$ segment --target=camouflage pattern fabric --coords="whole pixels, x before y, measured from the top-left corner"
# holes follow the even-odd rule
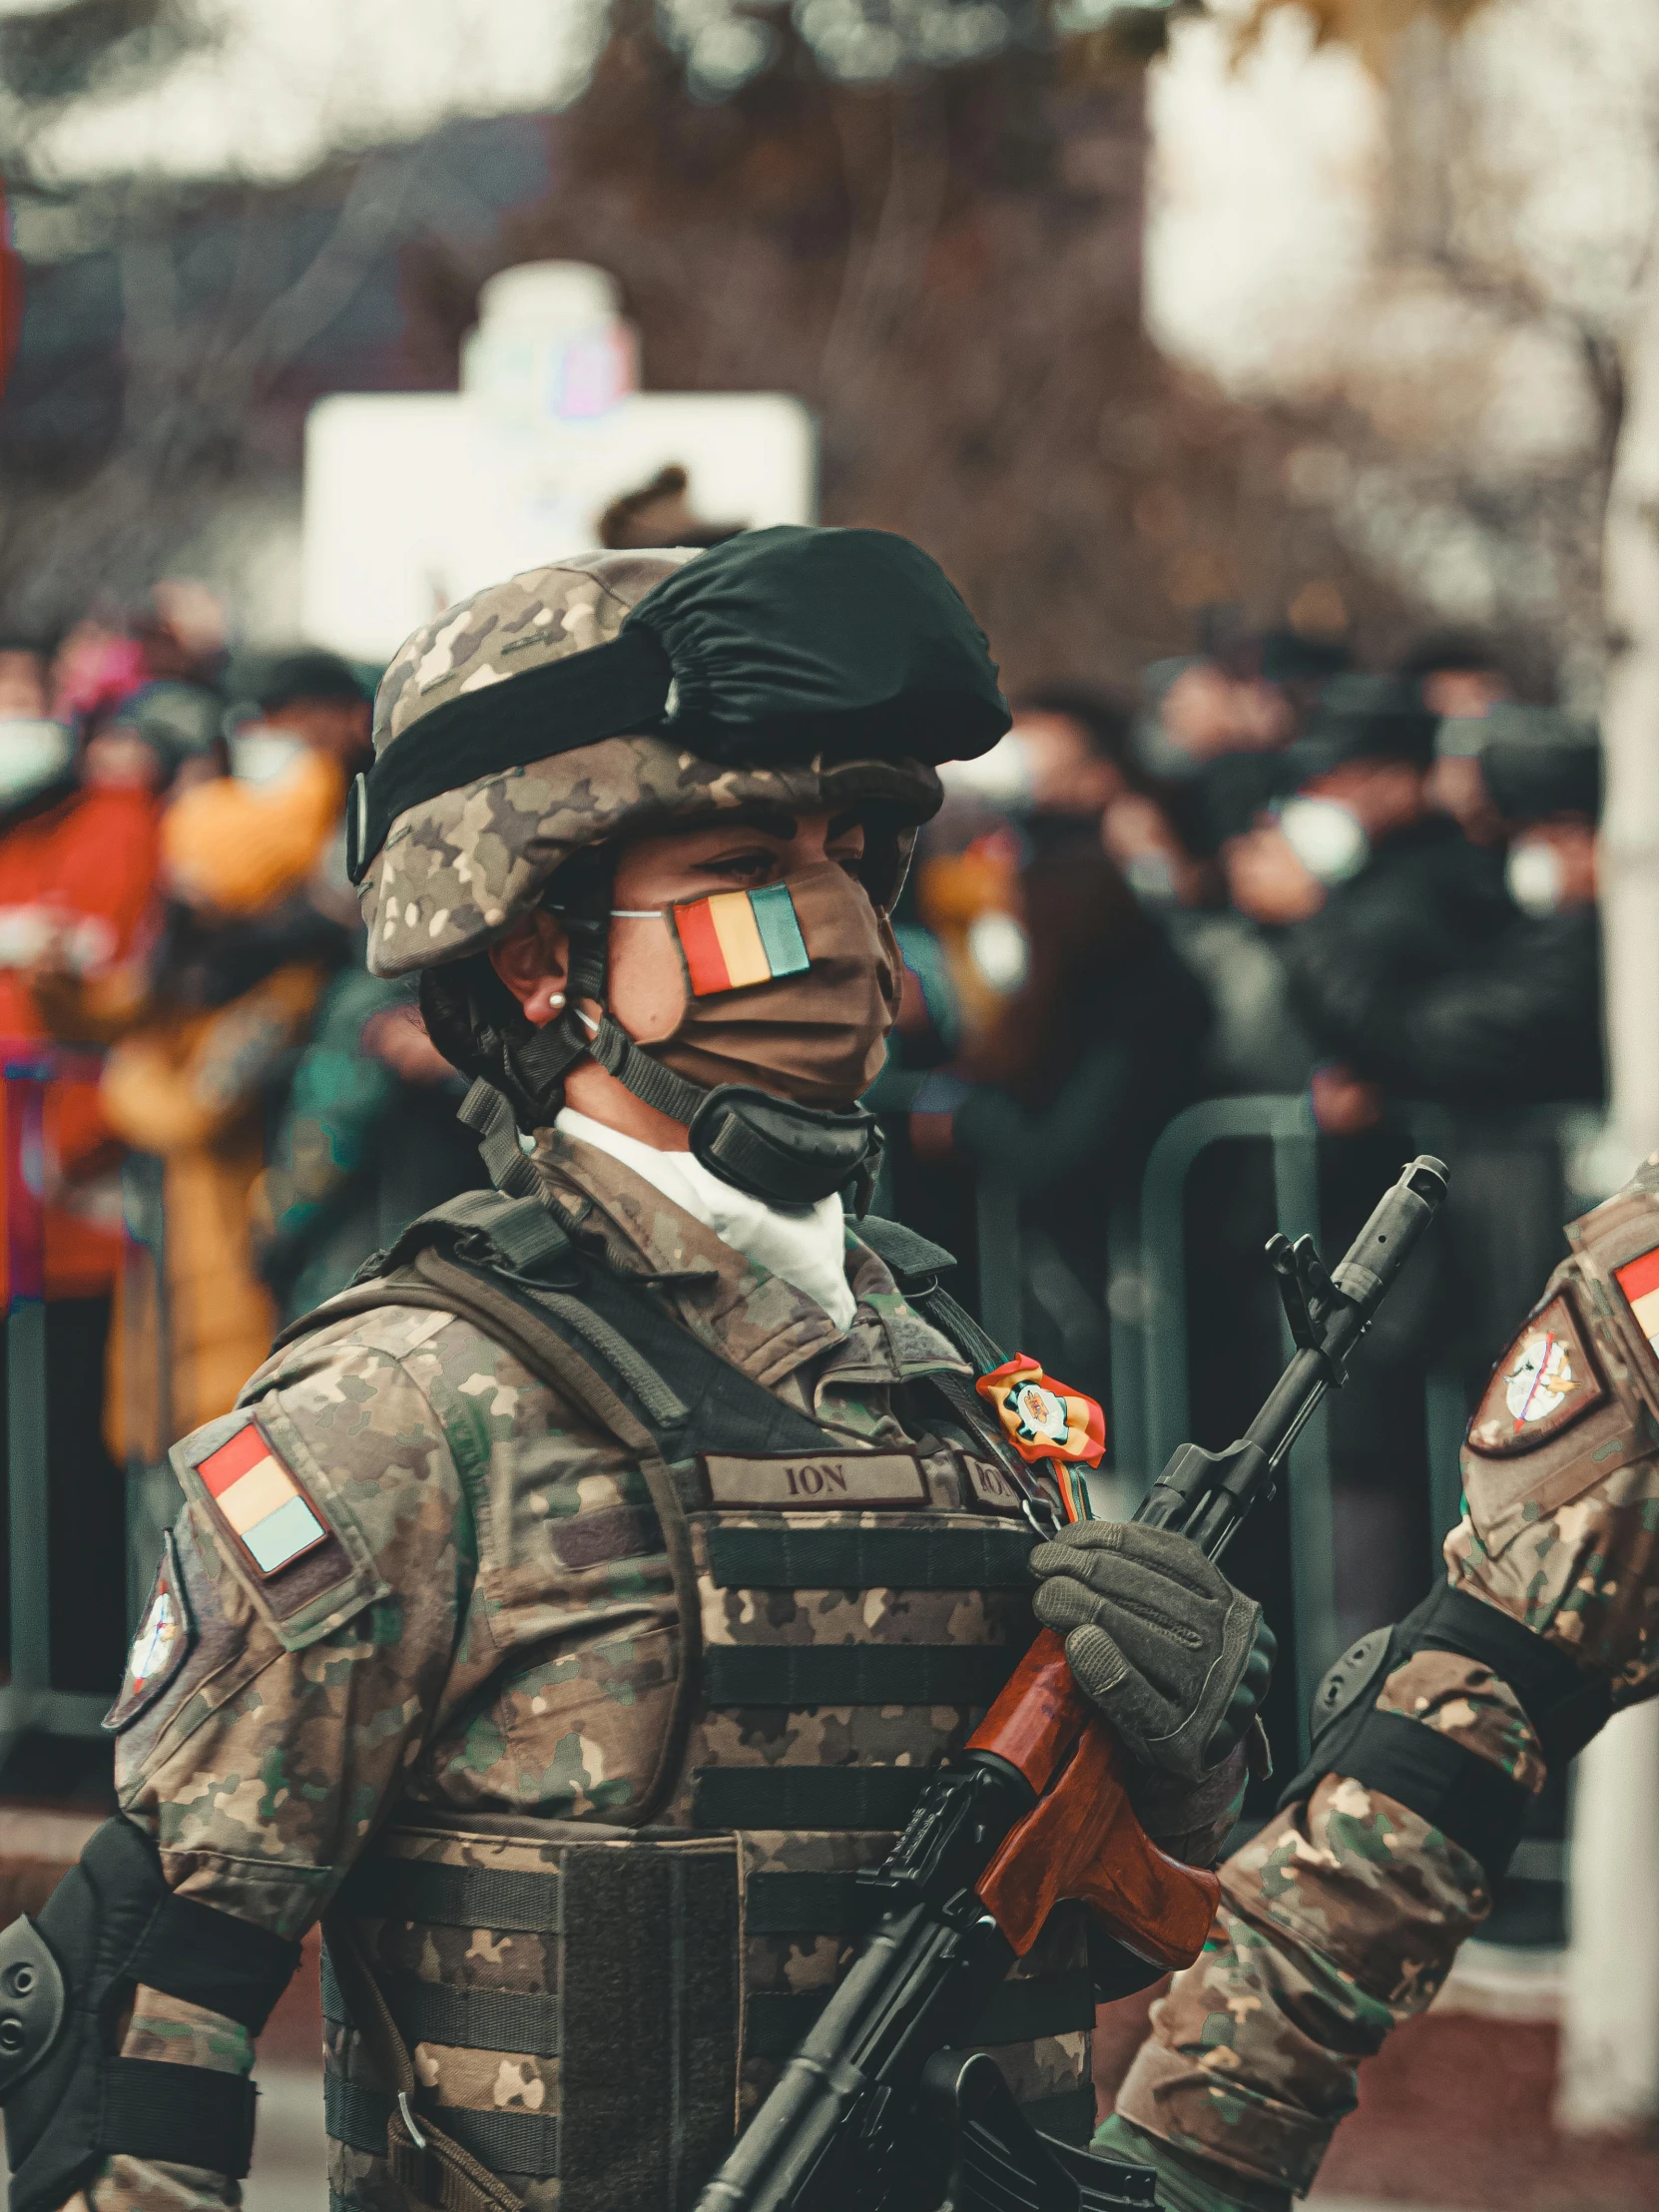
[[[1455,1845],[1393,1800],[1334,1774],[1224,1866],[1222,1911],[1206,1954],[1173,1983],[1118,2098],[1123,2119],[1212,2166],[1224,2200],[1227,2176],[1307,2192],[1337,2123],[1356,2104],[1358,2067],[1398,2021],[1424,2008],[1445,1979],[1459,1944],[1490,1910],[1481,1870]],[[1643,1286],[1659,1279],[1659,1154],[1623,1190],[1567,1232],[1573,1249],[1495,1370],[1463,1447],[1464,1513],[1443,1546],[1449,1579],[1612,1679],[1615,1706],[1650,1697],[1659,1687],[1659,1315]],[[1483,1666],[1452,1654],[1421,1651],[1391,1673],[1377,1694],[1379,1707],[1449,1735],[1536,1794],[1545,1776],[1543,1753],[1512,1692]]]
[[[361,886],[371,972],[398,976],[478,949],[530,903],[551,874],[572,852],[630,830],[650,830],[760,804],[795,813],[879,800],[913,823],[932,815],[942,793],[935,773],[917,762],[855,761],[762,770],[706,762],[665,736],[619,736],[533,765],[475,779],[399,815]],[[528,571],[451,606],[410,636],[380,681],[373,743],[378,757],[438,706],[616,639],[632,606],[695,554],[679,550],[582,554]]]
[[[479,1822],[477,1851],[500,1851],[502,1824],[534,1855],[550,1831],[610,1837],[640,1809],[672,1722],[682,1645],[661,1525],[636,1454],[470,1324],[442,1312],[393,1304],[322,1323],[254,1376],[242,1398],[328,1521],[343,1576],[284,1612],[226,1538],[192,1469],[205,1446],[179,1447],[189,1499],[176,1540],[197,1639],[181,1672],[117,1739],[118,1788],[124,1810],[157,1836],[167,1881],[181,1892],[288,1936],[316,1922],[367,1845],[419,1855],[424,1830]],[[848,1273],[858,1311],[843,1337],[815,1302],[755,1266],[607,1154],[544,1132],[537,1157],[546,1192],[570,1224],[602,1237],[613,1264],[659,1281],[680,1320],[726,1359],[854,1447],[915,1449],[928,1495],[913,1511],[801,1515],[815,1527],[1019,1528],[979,1511],[960,1448],[905,1421],[911,1385],[961,1360],[906,1302],[873,1252],[849,1242]],[[718,1586],[706,1553],[715,1521],[741,1531],[756,1513],[692,1515],[708,1648],[815,1641],[1020,1645],[1031,1630],[1025,1588],[746,1590]],[[650,1833],[693,1836],[694,1768],[920,1766],[967,1738],[984,1704],[695,1709],[680,1775]],[[354,1924],[377,1964],[442,1984],[545,1992],[558,1964],[542,1937],[484,1928],[444,1935],[362,1912]],[[413,2061],[436,2109],[544,2117],[558,2111],[560,2058],[420,2042]],[[750,1832],[740,1842],[752,1872],[851,1868],[882,1856],[891,1833]],[[743,1966],[751,1990],[808,1994],[832,1982],[839,1947],[811,1937],[750,1934]],[[242,2061],[231,2024],[141,1991],[127,2050],[154,2056],[164,2041]],[[174,2208],[223,2202],[223,2184],[123,2158],[94,2185],[96,2212],[166,2200]],[[998,2051],[1023,2096],[1076,2094],[1089,2081],[1088,2034],[1082,2030]],[[399,2212],[405,2201],[374,2154],[340,2141],[332,2149],[331,2191],[345,2203]],[[1061,1914],[1021,1973],[1081,1964],[1081,1925]],[[367,2063],[351,2029],[334,2024],[326,2059],[337,2082],[360,2083]],[[744,2067],[751,2098],[771,2076],[759,2060]]]

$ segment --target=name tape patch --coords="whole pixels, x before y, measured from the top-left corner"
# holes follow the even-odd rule
[[[872,1452],[818,1456],[788,1455],[742,1456],[709,1454],[703,1459],[711,1500],[715,1505],[824,1508],[893,1505],[912,1506],[928,1502],[927,1486],[919,1462],[913,1454]]]
[[[1018,1517],[1022,1510],[1021,1499],[1014,1485],[1006,1474],[992,1463],[965,1456],[962,1461],[970,1490],[974,1498],[990,1512]]]
[[[262,1576],[268,1579],[328,1540],[328,1532],[298,1482],[275,1451],[257,1421],[251,1421],[199,1463],[197,1470],[220,1516]]]

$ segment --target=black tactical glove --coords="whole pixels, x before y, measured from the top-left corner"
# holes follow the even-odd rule
[[[1132,1523],[1085,1521],[1070,1526],[1031,1553],[1031,1569],[1042,1580],[1033,1605],[1038,1621],[1064,1635],[1067,1658],[1079,1685],[1113,1725],[1131,1757],[1188,1781],[1198,1781],[1239,1746],[1268,1689],[1277,1644],[1258,1604],[1235,1589],[1190,1539],[1170,1531]]]

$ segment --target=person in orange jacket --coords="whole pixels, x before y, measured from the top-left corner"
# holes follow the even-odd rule
[[[267,1106],[308,1031],[321,988],[350,945],[349,929],[327,911],[329,864],[340,822],[353,723],[366,727],[367,698],[332,656],[292,655],[272,673],[336,687],[311,716],[305,695],[273,701],[264,724],[230,742],[237,773],[184,791],[168,809],[162,834],[168,916],[147,956],[87,989],[41,979],[58,1032],[108,1043],[100,1101],[111,1126],[131,1150],[127,1174],[130,1243],[118,1297],[105,1427],[110,1448],[138,1481],[137,1511],[158,1508],[157,1539],[176,1502],[165,1456],[175,1439],[230,1407],[249,1369],[264,1357],[278,1317],[252,1264],[250,1196],[264,1163]]]
[[[5,653],[9,713],[0,730],[0,1066],[40,1066],[50,1037],[28,979],[43,961],[92,989],[135,951],[151,906],[158,869],[159,790],[193,747],[186,734],[163,752],[115,731],[95,733],[78,755],[72,731],[46,716],[38,655],[34,698],[18,689],[23,647]],[[73,1541],[74,1587],[54,1588],[50,1610],[52,1679],[61,1688],[102,1691],[118,1672],[125,1621],[124,1513],[121,1478],[100,1443],[101,1376],[120,1255],[120,1143],[101,1110],[96,1064],[68,1064],[46,1089],[40,1179],[47,1311],[45,1394],[51,1526],[60,1558]],[[6,1183],[0,1177],[0,1302],[11,1307],[13,1240],[31,1225],[6,1218]],[[9,1125],[23,1095],[9,1082],[0,1092],[0,1142],[10,1148],[22,1133]]]

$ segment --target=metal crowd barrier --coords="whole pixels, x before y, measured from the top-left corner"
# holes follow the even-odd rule
[[[0,1689],[0,1770],[24,1733],[74,1740],[102,1740],[101,1719],[110,1697],[59,1690],[51,1684],[48,1427],[45,1284],[45,1097],[48,1084],[97,1080],[97,1056],[55,1049],[30,1039],[0,1038],[0,1076],[4,1082],[4,1170],[8,1288],[5,1322],[10,1627],[9,1679]]]
[[[1263,1096],[1216,1099],[1186,1110],[1165,1129],[1151,1153],[1143,1180],[1139,1240],[1141,1313],[1139,1329],[1114,1322],[1113,1398],[1121,1379],[1131,1403],[1135,1396],[1133,1363],[1139,1351],[1142,1463],[1147,1484],[1190,1432],[1190,1391],[1184,1203],[1188,1176],[1203,1152],[1220,1140],[1264,1138],[1271,1143],[1276,1226],[1289,1240],[1320,1233],[1316,1130],[1307,1098]],[[1337,1622],[1334,1525],[1327,1407],[1311,1418],[1290,1455],[1289,1474],[1298,1707],[1305,1738],[1312,1690],[1343,1646]],[[1295,1350],[1287,1323],[1280,1319],[1284,1360]]]
[[[1136,1201],[1120,1203],[1109,1228],[1103,1283],[1108,1314],[1112,1417],[1105,1489],[1111,1511],[1127,1511],[1192,1427],[1192,1357],[1185,1212],[1189,1175],[1211,1145],[1249,1139],[1271,1147],[1274,1226],[1290,1239],[1312,1233],[1329,1263],[1320,1221],[1319,1139],[1307,1097],[1264,1095],[1211,1100],[1187,1109],[1167,1126],[1151,1151]],[[1540,1216],[1507,1250],[1485,1256],[1518,1301],[1514,1327],[1564,1247],[1554,1231],[1591,1200],[1566,1194],[1570,1122],[1587,1120],[1581,1109],[1538,1107],[1485,1123],[1457,1122],[1437,1108],[1405,1108],[1400,1155],[1427,1150],[1452,1165],[1454,1194],[1468,1195],[1471,1156],[1485,1148],[1486,1199]],[[1345,1641],[1337,1607],[1337,1542],[1328,1409],[1322,1409],[1300,1437],[1289,1463],[1290,1573],[1295,1636],[1296,1706],[1304,1755],[1313,1691]],[[1559,1939],[1565,1855],[1563,1799],[1559,1793],[1531,1817],[1487,1933],[1499,1942],[1529,1947]],[[1439,1545],[1461,1510],[1460,1448],[1468,1414],[1468,1378],[1431,1360],[1420,1375],[1429,1539],[1421,1590],[1442,1571]],[[983,1174],[977,1188],[978,1267],[983,1324],[1003,1344],[1022,1341],[1027,1256],[1015,1193],[1006,1177]],[[1536,1156],[1530,1181],[1511,1193],[1505,1175],[1509,1147]],[[1281,1316],[1281,1345],[1287,1360],[1293,1345]],[[1500,1332],[1489,1347],[1494,1358],[1507,1338]]]
[[[1145,1168],[1133,1258],[1138,1300],[1118,1300],[1112,1315],[1112,1380],[1119,1463],[1143,1471],[1147,1484],[1191,1431],[1188,1312],[1184,1204],[1188,1177],[1202,1154],[1219,1141],[1265,1140],[1271,1147],[1275,1227],[1291,1241],[1308,1234],[1321,1244],[1318,1137],[1308,1096],[1257,1095],[1212,1099],[1185,1110],[1161,1133]],[[1314,1688],[1344,1646],[1336,1600],[1336,1553],[1328,1407],[1322,1407],[1306,1427],[1289,1457],[1289,1490],[1298,1700],[1306,1751],[1307,1716]],[[1449,1371],[1430,1367],[1423,1379],[1431,1549],[1423,1581],[1439,1568],[1439,1541],[1459,1516],[1459,1451],[1466,1418],[1461,1380]],[[1445,1115],[1422,1107],[1407,1113],[1411,1149],[1446,1155],[1456,1149]],[[1122,1222],[1110,1261],[1117,1277],[1125,1260]],[[1294,1349],[1288,1324],[1280,1317],[1281,1348],[1287,1362]]]

